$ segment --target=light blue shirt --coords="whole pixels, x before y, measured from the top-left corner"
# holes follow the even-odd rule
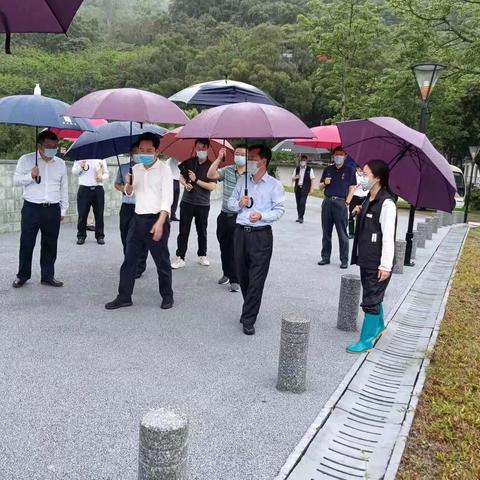
[[[245,185],[245,175],[241,176],[228,202],[228,209],[234,212],[238,212],[236,223],[242,225],[256,227],[266,226],[280,219],[283,215],[285,211],[285,194],[283,186],[279,181],[266,173],[258,183],[254,182],[252,176],[248,174],[247,186],[248,190],[248,194],[254,201],[252,208],[240,208],[239,205],[240,198],[244,195]],[[262,219],[253,224],[249,219],[249,215],[253,212],[261,213]]]
[[[125,163],[120,166],[120,169],[118,169],[116,178],[115,183],[120,184],[125,184],[126,182],[127,176],[129,173],[129,167],[130,169],[129,163]],[[135,204],[135,197],[133,196],[128,196],[124,194],[123,193],[122,202],[122,203],[129,204]]]

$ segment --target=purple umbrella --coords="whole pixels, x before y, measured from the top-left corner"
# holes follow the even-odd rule
[[[68,28],[83,0],[23,0],[19,1],[5,0],[0,0],[0,33],[6,33],[6,38],[5,49],[6,53],[10,53],[10,41],[11,33],[66,33]]]
[[[187,124],[178,135],[178,138],[203,138],[242,139],[264,139],[307,138],[314,138],[313,133],[297,116],[280,107],[269,105],[245,102],[216,107],[201,113]],[[245,187],[247,184],[247,170],[245,170]],[[244,195],[248,195],[247,186]]]
[[[406,126],[395,118],[387,117],[376,117],[365,120],[359,120],[344,122],[338,124],[343,149],[349,154],[358,165],[363,166],[371,160],[376,159],[384,160],[390,167],[390,187],[391,191],[408,201],[411,205],[407,236],[407,250],[405,260],[405,265],[411,265],[410,256],[412,243],[415,208],[431,208],[451,212],[455,206],[455,200],[456,184],[448,162],[433,146],[425,135]]]

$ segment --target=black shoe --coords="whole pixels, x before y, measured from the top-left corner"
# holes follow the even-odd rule
[[[320,265],[321,266],[330,264],[330,261],[328,260],[323,259],[317,263],[319,264],[317,265]]]
[[[253,335],[255,334],[255,330],[254,326],[248,326],[248,327],[244,325],[243,328],[243,333],[246,335]]]
[[[47,280],[42,280],[41,283],[43,285],[55,287],[63,287],[63,282],[59,281],[54,278]]]
[[[99,238],[98,240],[97,238],[97,244],[101,245],[105,245],[105,242],[103,238]]]
[[[85,238],[78,238],[77,241],[77,245],[83,245],[85,242]]]
[[[117,298],[110,302],[104,305],[107,310],[112,310],[131,306],[133,305],[132,301],[124,301],[120,300],[117,296]]]
[[[341,264],[340,268],[343,269],[347,269],[348,267],[348,263],[344,263],[346,262],[342,263]]]
[[[303,225],[304,221],[303,219],[299,219],[298,221],[301,225],[302,223]]]
[[[160,308],[164,310],[170,309],[173,307],[174,303],[174,302],[173,298],[169,299],[163,299]]]
[[[13,288],[21,288],[26,282],[26,280],[23,280],[17,277],[13,282],[12,285]]]
[[[90,225],[86,227],[86,230],[89,231],[95,232],[95,225]]]
[[[299,223],[300,223],[300,219],[297,219],[296,222]]]
[[[173,221],[178,222],[181,220],[176,217],[171,217],[170,220]]]

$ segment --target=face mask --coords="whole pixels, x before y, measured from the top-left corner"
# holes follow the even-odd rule
[[[57,148],[45,148],[44,152],[43,153],[44,156],[51,159],[57,154]]]
[[[245,166],[246,162],[246,157],[242,155],[235,155],[234,160],[236,165],[239,167]]]
[[[342,165],[344,163],[345,157],[343,156],[335,156],[334,159],[335,164],[338,165]]]
[[[206,160],[208,156],[208,152],[206,151],[197,151],[197,158],[202,161]]]
[[[145,165],[149,165],[153,163],[155,159],[155,155],[151,154],[139,154],[135,156],[135,163],[139,163]]]
[[[248,172],[254,175],[258,172],[259,168],[257,162],[253,161],[248,161],[247,164],[247,168]]]
[[[360,181],[360,184],[363,190],[366,191],[370,189],[370,183],[368,178],[366,177],[362,177]]]
[[[305,167],[306,165],[306,161],[301,161],[300,164],[301,167]]]

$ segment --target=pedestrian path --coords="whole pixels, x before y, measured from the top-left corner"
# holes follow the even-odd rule
[[[375,348],[359,362],[357,370],[306,449],[302,453],[297,463],[285,477],[289,480],[315,480],[394,479],[413,415],[411,411],[420,394],[424,378],[424,368],[428,361],[428,353],[434,345],[448,295],[450,281],[468,228],[463,225],[451,228],[428,263],[413,284],[410,290],[389,322],[385,335],[379,340]]]

